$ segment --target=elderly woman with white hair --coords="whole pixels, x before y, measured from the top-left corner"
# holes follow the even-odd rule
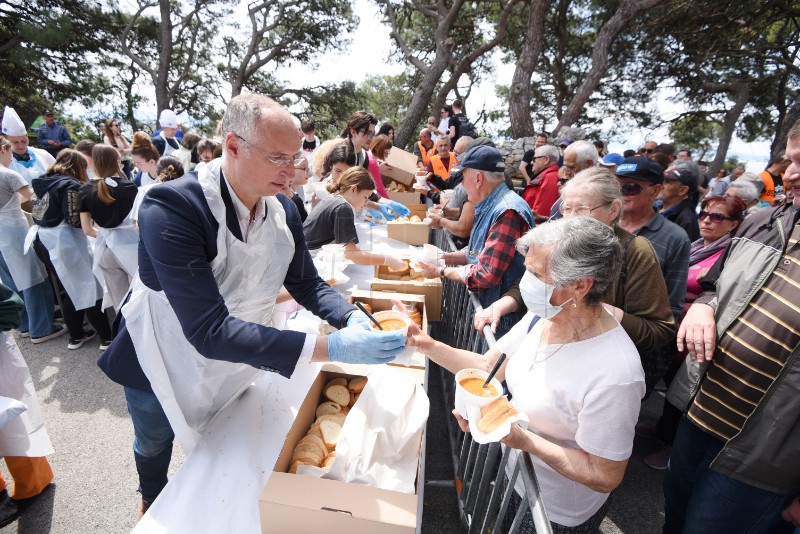
[[[432,360],[454,373],[466,368],[490,370],[503,352],[508,356],[496,376],[506,382],[517,409],[526,414],[531,422],[527,431],[516,424],[502,441],[506,446],[531,453],[545,505],[556,532],[591,532],[598,528],[607,510],[609,494],[622,480],[633,445],[634,428],[645,391],[644,376],[636,348],[618,321],[602,306],[604,297],[619,275],[621,247],[611,226],[579,215],[535,227],[517,241],[517,248],[525,257],[525,271],[520,288],[529,312],[484,355],[454,348],[434,340],[414,326],[409,331],[409,344],[416,346]],[[525,489],[518,479],[509,513],[512,518]],[[533,532],[532,520],[528,511],[521,532]],[[463,430],[469,429],[459,413],[454,412]],[[511,462],[506,474],[511,475],[515,466]]]
[[[770,207],[770,204],[760,198],[765,186],[763,180],[753,173],[743,173],[736,181],[732,182],[724,195],[740,197],[745,203],[746,209],[743,216],[747,217],[761,209]]]

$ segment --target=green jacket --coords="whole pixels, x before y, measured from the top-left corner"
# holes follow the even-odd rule
[[[24,308],[24,304],[18,295],[8,287],[0,283],[0,331],[8,331],[16,328],[20,325],[22,311]]]
[[[739,433],[728,441],[711,464],[712,469],[750,485],[781,494],[795,495],[800,493],[800,365],[800,346],[794,348],[780,373],[747,420]],[[706,304],[715,309],[717,336],[721,336],[743,311],[774,270],[783,254],[800,210],[791,204],[761,211],[746,220],[722,257],[709,272],[703,281],[704,289],[709,288],[694,303]],[[710,362],[696,363],[688,356],[670,386],[667,397],[674,406],[686,410],[696,394]]]

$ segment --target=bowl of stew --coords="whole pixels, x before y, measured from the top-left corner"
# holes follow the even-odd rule
[[[408,328],[411,323],[411,319],[407,315],[395,310],[384,310],[372,314],[375,319],[381,324],[383,331],[402,331],[403,335],[406,335]],[[370,322],[370,327],[375,330],[379,330],[377,326],[374,323]]]
[[[489,385],[483,389],[483,384],[490,373],[486,371],[477,369],[464,369],[455,374],[456,387],[455,396],[455,407],[464,419],[468,419],[467,414],[467,406],[474,406],[481,408],[489,404],[498,398],[503,394],[503,390],[502,385],[497,378],[493,378]]]

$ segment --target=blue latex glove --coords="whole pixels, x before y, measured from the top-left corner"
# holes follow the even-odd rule
[[[404,205],[396,201],[391,201],[388,205],[394,213],[395,213],[399,216],[405,217],[410,215],[410,210]]]
[[[348,327],[357,325],[365,329],[370,330],[371,328],[370,326],[371,322],[367,315],[359,310],[355,310],[349,317],[346,325]]]
[[[393,213],[390,207],[390,204],[386,204],[380,203],[379,208],[380,212],[384,218],[388,221],[395,219],[398,216],[394,213]]]
[[[383,217],[382,213],[374,209],[370,208],[368,208],[368,213],[376,220],[383,218]]]
[[[366,330],[357,324],[348,326],[328,336],[328,354],[330,361],[358,364],[381,364],[390,362],[405,349],[406,336],[400,331],[383,332],[372,330]]]

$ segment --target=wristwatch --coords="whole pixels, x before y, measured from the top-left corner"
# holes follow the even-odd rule
[[[445,277],[445,271],[446,267],[440,267],[439,272],[439,276],[441,277]]]

